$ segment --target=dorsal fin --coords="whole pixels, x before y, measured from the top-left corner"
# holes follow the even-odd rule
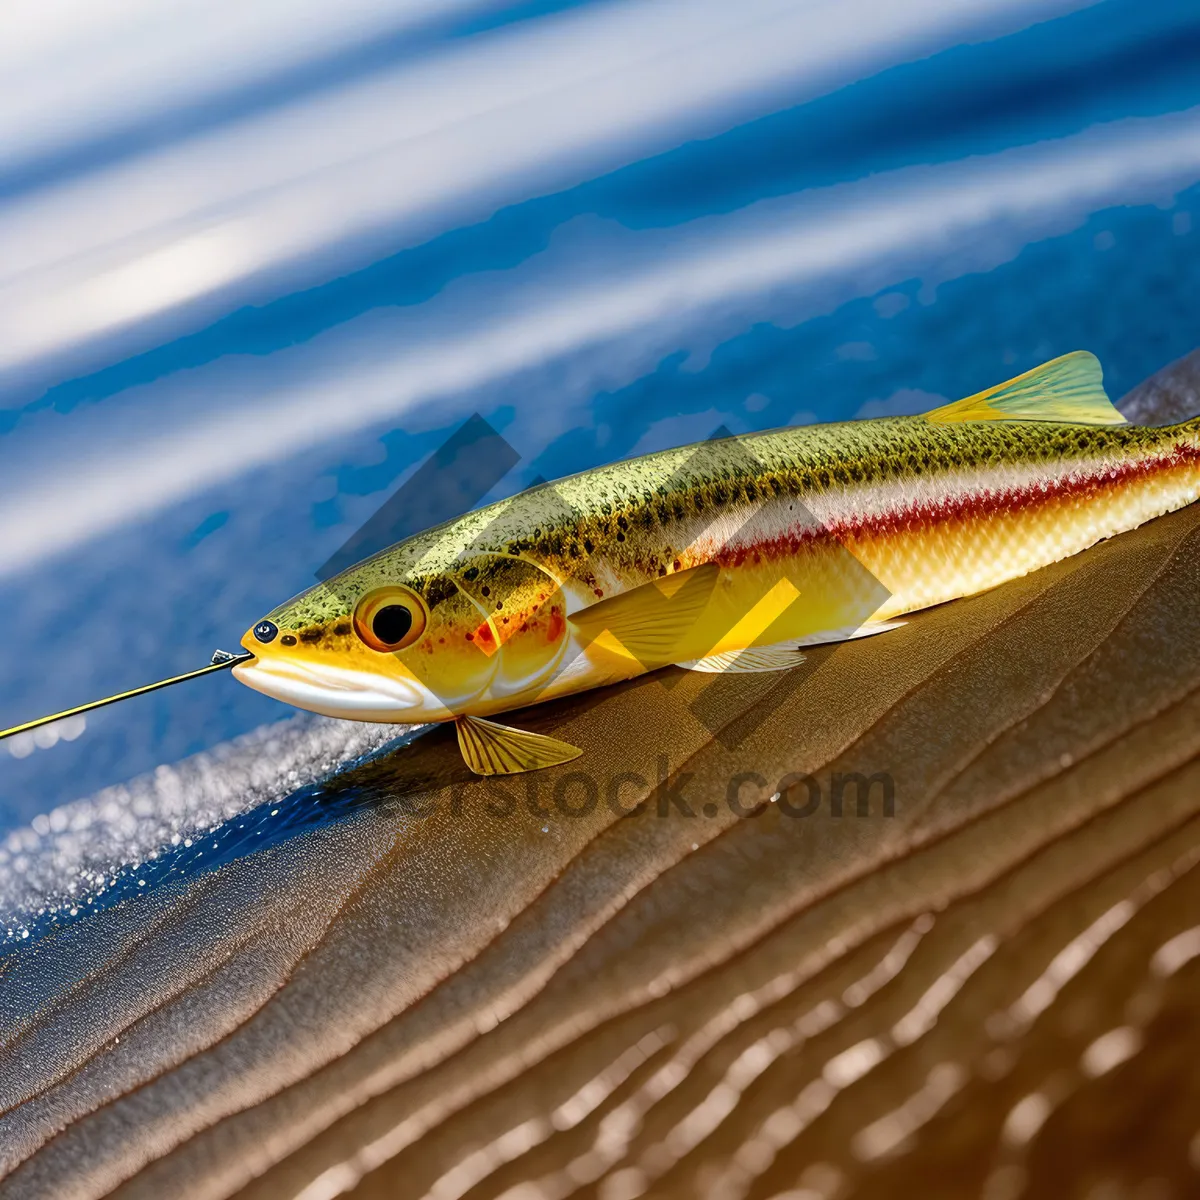
[[[1125,419],[1113,405],[1103,387],[1101,365],[1094,355],[1085,351],[1076,351],[1055,359],[999,385],[925,414],[925,418],[932,423],[992,421],[1033,421],[1093,425],[1125,425]]]

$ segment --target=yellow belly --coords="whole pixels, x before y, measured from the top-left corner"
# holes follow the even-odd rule
[[[1185,463],[1169,471],[1075,495],[1053,496],[1035,503],[971,511],[938,519],[868,527],[838,538],[812,537],[785,555],[747,552],[738,562],[723,565],[712,594],[702,614],[680,642],[674,659],[685,661],[727,651],[805,638],[832,630],[847,630],[981,592],[1081,551],[1108,537],[1190,503],[1200,492],[1200,468]],[[612,637],[603,636],[584,646],[570,640],[555,672],[518,696],[482,697],[470,709],[481,716],[631,678],[662,665],[641,662]]]

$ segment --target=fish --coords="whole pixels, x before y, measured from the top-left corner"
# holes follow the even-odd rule
[[[803,663],[805,647],[889,633],[911,613],[993,588],[1193,502],[1200,494],[1200,418],[1165,427],[1131,426],[1106,396],[1100,362],[1088,351],[1075,351],[974,395],[921,414],[798,427],[717,439],[617,462],[523,491],[401,541],[284,602],[247,631],[231,670],[239,682],[291,705],[333,717],[411,725],[453,721],[464,762],[479,776],[513,774],[570,762],[583,752],[566,742],[491,719],[509,712],[671,667],[716,674],[787,671]]]

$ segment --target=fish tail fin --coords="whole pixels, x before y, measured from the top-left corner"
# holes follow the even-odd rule
[[[1085,351],[1075,351],[1045,363],[1008,381],[925,414],[925,420],[937,424],[989,421],[1030,421],[1109,426],[1127,424],[1126,419],[1115,407],[1105,392],[1101,365],[1095,355]]]

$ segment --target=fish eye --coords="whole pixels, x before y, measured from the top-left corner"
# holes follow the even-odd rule
[[[393,586],[378,589],[364,596],[355,607],[353,622],[358,637],[372,649],[382,652],[390,652],[405,648],[417,640],[426,628],[426,608],[418,596],[406,588]]]
[[[268,620],[263,620],[254,627],[253,632],[256,639],[261,643],[269,643],[274,640],[278,633],[278,628],[274,623]]]

